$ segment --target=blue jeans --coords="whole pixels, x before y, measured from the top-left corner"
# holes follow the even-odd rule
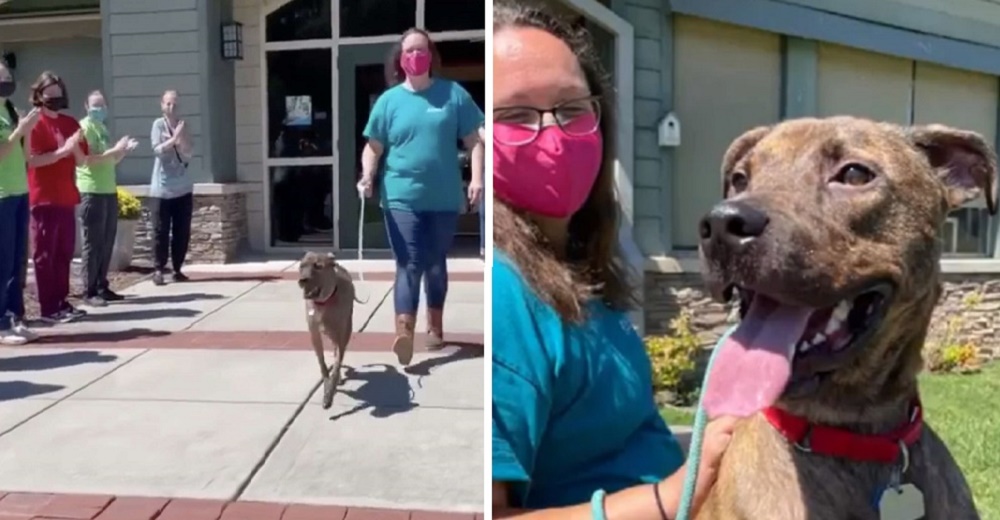
[[[21,275],[28,237],[29,215],[28,195],[15,196],[0,198],[0,330],[8,330],[12,327],[11,318],[23,319],[25,313]]]
[[[448,287],[447,254],[453,242],[458,220],[458,212],[416,212],[391,209],[385,212],[385,218],[389,241],[396,261],[396,276],[394,288],[394,306],[396,314],[416,315],[419,306],[421,281],[423,280],[427,307],[431,309],[443,309]]]

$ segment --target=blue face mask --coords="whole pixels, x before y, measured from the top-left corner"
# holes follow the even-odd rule
[[[93,107],[88,110],[88,117],[98,122],[103,122],[106,118],[106,109],[102,107]]]

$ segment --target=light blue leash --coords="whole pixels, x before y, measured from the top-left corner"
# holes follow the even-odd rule
[[[716,343],[709,358],[702,384],[691,437],[686,465],[687,470],[676,520],[689,520],[695,491],[700,462],[704,431],[707,423],[707,417],[702,404],[702,399],[707,386],[714,362],[722,346],[738,326],[734,325],[724,333]]]

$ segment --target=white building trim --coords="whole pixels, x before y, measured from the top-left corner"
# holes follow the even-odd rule
[[[91,13],[57,14],[40,16],[20,16],[0,17],[0,27],[47,24],[56,23],[72,23],[94,21],[101,22],[101,16],[100,12],[93,12]]]

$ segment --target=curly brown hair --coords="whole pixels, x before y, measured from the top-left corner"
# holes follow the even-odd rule
[[[576,28],[540,6],[517,1],[495,2],[493,11],[494,33],[509,28],[534,28],[543,30],[564,41],[578,59],[591,93],[599,98],[601,114],[600,129],[603,136],[603,159],[597,180],[582,208],[571,217],[568,228],[567,250],[562,253],[556,251],[535,223],[523,212],[494,197],[494,244],[514,262],[539,297],[554,308],[565,321],[580,323],[586,318],[585,302],[596,296],[611,308],[624,311],[634,309],[637,300],[618,241],[619,211],[614,184],[615,126],[613,93],[588,33],[583,28]]]

